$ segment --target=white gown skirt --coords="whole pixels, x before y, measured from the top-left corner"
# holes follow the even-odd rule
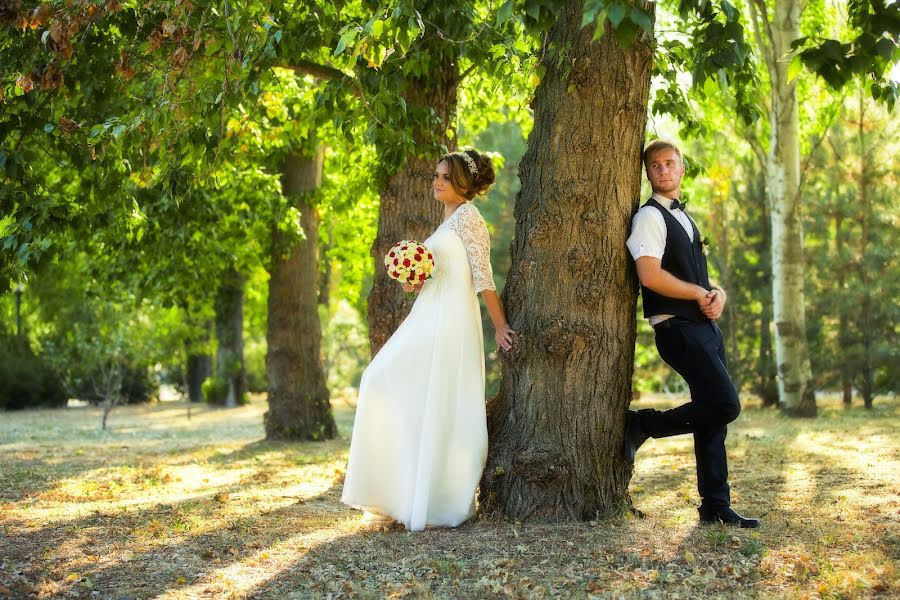
[[[361,380],[349,458],[342,498],[345,504],[391,517],[414,531],[429,526],[455,527],[473,516],[475,493],[486,460],[487,440],[484,389],[484,351],[479,308],[467,262],[463,246],[453,231],[439,229],[426,243],[434,253],[439,267],[420,293],[409,316],[370,363]]]

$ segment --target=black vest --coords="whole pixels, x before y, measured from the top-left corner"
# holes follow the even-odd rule
[[[706,260],[700,240],[700,234],[692,219],[690,219],[693,230],[693,243],[689,238],[683,226],[667,209],[651,197],[644,206],[653,206],[661,213],[665,221],[667,230],[666,242],[661,262],[661,268],[681,280],[710,289]],[[695,300],[676,299],[664,296],[642,286],[644,316],[648,318],[655,315],[668,314],[695,321],[707,321]]]

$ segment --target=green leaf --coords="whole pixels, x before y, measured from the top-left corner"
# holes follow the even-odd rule
[[[724,13],[729,21],[731,21],[735,19],[736,10],[734,6],[727,1],[729,0],[722,0],[721,6]]]
[[[513,17],[513,0],[507,0],[500,8],[497,13],[496,20],[496,24],[500,24],[505,22],[509,20]]]
[[[383,32],[384,26],[384,21],[380,19],[377,19],[372,22],[371,28],[372,36],[376,38],[380,38]]]
[[[629,16],[631,21],[642,28],[647,34],[652,34],[652,21],[649,13],[638,7],[634,6],[631,11]]]
[[[597,14],[596,26],[595,30],[592,36],[592,40],[595,41],[601,38],[605,32],[606,28],[607,14],[605,10]]]
[[[15,219],[13,215],[8,215],[0,218],[0,238],[5,238],[13,234],[15,230]],[[2,168],[2,164],[0,164],[0,168]]]
[[[205,52],[206,56],[211,56],[222,47],[222,41],[217,38],[213,38],[206,43]]]
[[[896,44],[891,39],[885,38],[881,38],[875,45],[875,49],[882,58],[886,60],[891,60],[892,56],[897,50]]]
[[[333,56],[339,56],[346,48],[351,43],[356,40],[358,33],[357,29],[355,27],[351,27],[342,35],[334,51]]]
[[[803,62],[800,54],[796,54],[793,58],[788,68],[788,81],[790,82],[794,80],[799,75],[802,70],[803,66]]]
[[[626,14],[625,7],[617,3],[608,8],[607,13],[608,18],[613,27],[617,29],[622,22]]]
[[[639,27],[630,20],[625,21],[623,20],[615,30],[615,36],[621,47],[626,48],[630,47],[637,35]]]
[[[598,20],[601,16],[605,16],[605,0],[586,0],[583,9],[581,27],[583,28],[592,23]]]

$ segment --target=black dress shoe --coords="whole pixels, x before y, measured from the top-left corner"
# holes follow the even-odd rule
[[[648,439],[648,435],[641,425],[637,411],[629,410],[627,414],[627,419],[624,440],[624,454],[626,461],[634,463],[636,450]]]
[[[761,525],[761,520],[754,518],[745,518],[737,513],[729,507],[724,508],[709,510],[701,508],[699,510],[700,521],[704,523],[721,523],[727,525],[731,525],[738,526],[742,528],[759,528]]]

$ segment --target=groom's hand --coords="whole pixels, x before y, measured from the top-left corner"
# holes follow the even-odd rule
[[[720,317],[725,305],[726,297],[725,291],[720,288],[715,287],[706,294],[706,303],[701,303],[701,310],[706,317],[712,320],[716,320]]]

